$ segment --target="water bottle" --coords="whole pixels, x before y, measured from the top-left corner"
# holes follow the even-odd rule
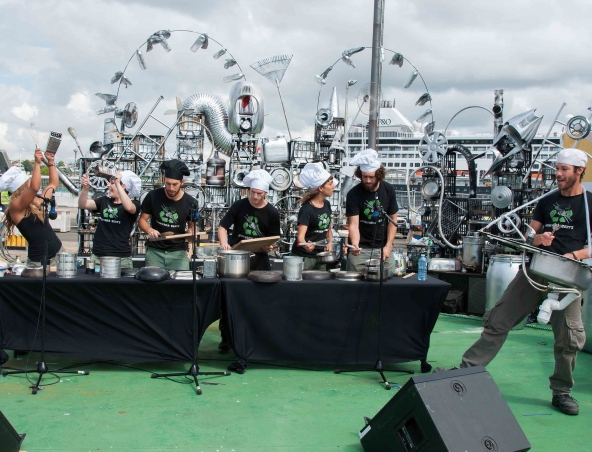
[[[426,281],[427,275],[427,260],[424,254],[421,254],[421,256],[418,262],[418,280],[421,281]]]

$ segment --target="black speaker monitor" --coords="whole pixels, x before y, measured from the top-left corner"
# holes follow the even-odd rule
[[[448,451],[495,452],[528,451],[531,446],[489,373],[482,367],[467,368],[412,377],[399,391],[367,424],[359,433],[364,452],[444,452]]]
[[[19,435],[15,430],[10,423],[6,418],[0,410],[0,452],[19,452],[20,446],[25,438],[25,434]]]

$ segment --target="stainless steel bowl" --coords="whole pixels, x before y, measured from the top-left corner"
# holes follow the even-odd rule
[[[529,272],[561,285],[575,287],[580,290],[586,290],[592,281],[592,274],[589,266],[581,262],[563,256],[540,252],[534,252],[532,256],[530,265]]]
[[[335,263],[338,261],[337,254],[333,251],[325,251],[317,254],[316,257],[317,262],[323,264],[330,264]]]

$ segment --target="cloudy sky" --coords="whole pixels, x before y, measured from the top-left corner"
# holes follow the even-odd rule
[[[249,67],[258,60],[281,54],[294,55],[280,86],[293,137],[311,140],[320,87],[313,78],[337,60],[343,50],[372,44],[372,0],[166,0],[125,1],[107,0],[0,0],[0,146],[13,158],[33,156],[33,144],[28,132],[31,121],[37,124],[41,143],[45,143],[50,130],[65,134],[58,155],[62,160],[73,160],[75,144],[66,131],[69,126],[75,127],[84,152],[94,140],[102,141],[104,116],[98,116],[95,111],[106,105],[94,93],[116,93],[117,86],[109,83],[115,72],[123,70],[137,48],[156,30],[174,30],[169,41],[172,50],[169,54],[159,45],[144,55],[148,69],[142,72],[134,56],[125,73],[133,85],[120,91],[119,108],[133,100],[138,106],[141,120],[161,95],[165,97],[153,114],[167,123],[173,118],[162,113],[175,106],[175,95],[183,99],[194,93],[206,92],[227,100],[230,87],[221,78],[239,71],[236,66],[226,70],[222,67],[228,54],[216,61],[211,56],[223,46],[236,59],[248,81],[256,83],[264,92],[266,123],[262,136],[288,135],[276,87]],[[590,34],[589,18],[592,7],[587,0],[424,0],[418,1],[386,0],[384,47],[401,53],[419,69],[432,95],[437,130],[442,130],[456,111],[473,104],[491,108],[494,89],[504,88],[505,119],[534,107],[546,117],[539,131],[545,133],[563,101],[568,103],[560,118],[568,114],[586,114],[592,100],[591,59],[586,56]],[[401,68],[387,64],[392,54],[387,51],[383,74],[384,99],[395,99],[397,108],[412,121],[426,109],[413,104],[425,90],[418,80],[406,91],[403,86],[413,70],[407,63]],[[347,79],[359,80],[350,90],[350,113],[360,88],[370,80],[370,48],[352,57],[355,69],[338,62],[320,93],[320,107],[327,106],[332,87],[337,86],[343,108]],[[473,109],[458,116],[451,127],[464,132],[492,133],[491,117],[485,112]],[[189,48],[198,35],[183,30],[207,33],[211,39],[208,49],[192,53]],[[152,120],[143,131],[163,135],[164,128]]]

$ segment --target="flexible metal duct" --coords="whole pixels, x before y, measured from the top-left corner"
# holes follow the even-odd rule
[[[183,109],[192,109],[195,114],[201,114],[205,116],[205,124],[211,134],[216,149],[228,156],[232,153],[232,135],[228,130],[228,116],[227,111],[221,99],[216,96],[205,93],[196,93],[185,99],[182,106]]]
[[[58,173],[59,179],[62,183],[68,190],[71,193],[76,196],[80,195],[79,194],[79,189],[75,186],[74,182],[71,181],[68,176],[61,171],[57,165],[55,167]],[[47,166],[48,162],[44,155],[43,160],[43,161]]]

